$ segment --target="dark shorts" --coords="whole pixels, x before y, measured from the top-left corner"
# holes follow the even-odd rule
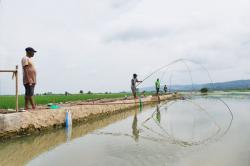
[[[131,89],[134,96],[136,93],[136,87],[131,87]]]
[[[25,89],[25,96],[33,96],[34,95],[34,91],[35,85],[24,84],[26,85],[24,85]]]
[[[159,93],[160,88],[156,88],[156,92]]]

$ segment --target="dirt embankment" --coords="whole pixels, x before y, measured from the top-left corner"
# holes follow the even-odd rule
[[[125,110],[132,109],[139,106],[139,100],[136,101],[132,100],[99,100],[101,101],[84,102],[72,103],[63,105],[58,109],[41,109],[38,111],[21,112],[8,114],[0,114],[0,138],[1,140],[24,135],[28,135],[34,133],[39,133],[48,130],[56,128],[61,128],[65,126],[65,121],[66,111],[70,111],[72,115],[72,120],[74,124],[79,123],[84,123],[115,114],[119,113]],[[157,97],[147,96],[149,97],[142,98],[142,104],[147,105],[152,104],[158,102]],[[174,95],[163,95],[159,97],[162,101],[175,99],[181,97],[176,94]]]

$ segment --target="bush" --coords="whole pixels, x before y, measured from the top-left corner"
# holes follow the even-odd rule
[[[203,88],[199,90],[201,91],[199,92],[203,93],[207,93],[208,92],[208,88]]]

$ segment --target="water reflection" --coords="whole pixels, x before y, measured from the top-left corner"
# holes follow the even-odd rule
[[[67,142],[71,141],[72,133],[72,126],[69,126],[69,127],[65,129],[65,133],[67,138]]]
[[[0,165],[7,166],[22,166],[32,159],[37,156],[58,146],[67,142],[83,136],[97,129],[102,128],[117,121],[119,121],[133,115],[134,111],[135,110],[131,110],[114,115],[85,124],[75,126],[67,130],[65,129],[61,129],[39,135],[33,136],[29,136],[5,142],[0,143]]]
[[[228,106],[222,99],[214,99],[203,100],[200,104],[198,99],[186,99],[173,101],[157,105],[155,110],[150,117],[143,121],[142,127],[152,134],[155,134],[163,138],[167,141],[184,146],[191,145],[199,145],[208,142],[217,140],[224,136],[229,130],[231,126],[233,119],[233,115],[230,108]],[[210,106],[205,104],[207,101],[209,102],[213,101],[216,106],[216,111],[206,108],[206,107]],[[215,120],[218,112],[225,117],[229,116],[229,119],[223,119]],[[217,105],[220,101],[223,105]],[[157,126],[156,128],[153,124],[154,121]],[[196,121],[200,120],[199,121],[198,126]],[[162,120],[162,114],[164,115]],[[170,108],[175,107],[172,109]]]
[[[204,146],[209,146],[213,143],[221,145],[221,141],[211,141],[218,139],[222,140],[223,133],[228,130],[228,125],[230,118],[227,111],[224,110],[224,105],[214,100],[206,99],[197,99],[190,101],[186,99],[159,104],[153,108],[146,108],[140,113],[138,109],[118,114],[87,124],[80,125],[73,127],[71,131],[60,130],[38,136],[27,137],[7,143],[0,144],[0,165],[24,165],[29,161],[29,165],[50,165],[51,162],[54,165],[83,165],[93,166],[100,165],[137,165],[174,165],[186,155]],[[70,145],[67,141],[71,141]],[[43,153],[49,151],[51,153]]]
[[[173,101],[168,102],[160,103],[155,107],[155,111],[148,117],[138,126],[137,110],[135,113],[132,124],[132,135],[120,131],[116,132],[107,132],[103,131],[95,134],[101,135],[124,136],[133,137],[135,141],[138,141],[139,137],[145,140],[149,140],[158,142],[160,144],[164,143],[177,144],[181,146],[190,146],[204,144],[208,142],[216,141],[226,134],[229,130],[231,126],[233,118],[232,114],[228,115],[231,111],[227,104],[217,99],[207,99],[199,98],[201,99],[184,98],[184,99]],[[208,108],[211,104],[211,103],[215,105],[215,109]],[[221,119],[216,119],[217,116]],[[219,112],[220,116],[217,115]]]
[[[161,120],[161,113],[159,107],[159,105],[157,105],[156,108],[156,118],[158,122],[159,124]]]
[[[132,132],[134,140],[137,142],[139,138],[139,129],[137,127],[137,121],[138,123],[137,115],[137,111],[135,111],[135,112],[132,125]]]
[[[95,166],[108,165],[113,166],[117,165],[132,166],[146,166],[159,165],[179,166],[188,165],[196,166],[201,165],[201,160],[203,165],[213,165],[230,166],[237,165],[235,161],[239,161],[239,165],[245,166],[247,160],[246,156],[240,160],[235,159],[231,155],[238,157],[242,152],[246,152],[245,148],[235,148],[238,146],[245,145],[249,145],[249,141],[245,139],[248,134],[243,132],[239,138],[238,129],[242,127],[242,118],[238,118],[239,126],[234,125],[234,130],[218,141],[212,141],[204,142],[195,147],[192,143],[208,138],[212,133],[216,133],[218,129],[215,124],[219,125],[222,131],[226,129],[230,117],[224,109],[224,106],[216,101],[210,100],[198,99],[193,102],[201,106],[209,113],[211,117],[208,116],[206,112],[188,101],[183,100],[174,102],[162,103],[157,107],[139,112],[132,112],[130,117],[112,124],[95,132],[74,141],[69,144],[65,144],[51,151],[47,154],[38,157],[29,163],[31,165],[48,165],[53,162],[53,165],[80,165]],[[230,162],[224,163],[225,159],[220,155],[227,156]],[[145,119],[149,119],[145,124],[146,128],[141,124]],[[157,119],[160,112],[160,124]],[[243,121],[249,120],[250,116],[248,112],[248,117]],[[234,151],[230,151],[233,147]],[[61,156],[69,156],[64,158]],[[241,140],[239,144],[238,139]]]

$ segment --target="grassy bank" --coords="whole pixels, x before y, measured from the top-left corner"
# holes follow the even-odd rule
[[[233,89],[231,90],[223,90],[226,92],[250,92],[250,89]]]
[[[131,95],[128,93],[113,93],[111,94],[73,94],[68,96],[62,95],[51,95],[35,96],[35,98],[36,104],[41,105],[47,104],[50,103],[56,103],[72,101],[76,101],[94,99],[109,99],[125,97]],[[14,109],[15,107],[15,96],[0,96],[0,109]],[[24,106],[24,96],[19,96],[19,108],[23,108]]]

